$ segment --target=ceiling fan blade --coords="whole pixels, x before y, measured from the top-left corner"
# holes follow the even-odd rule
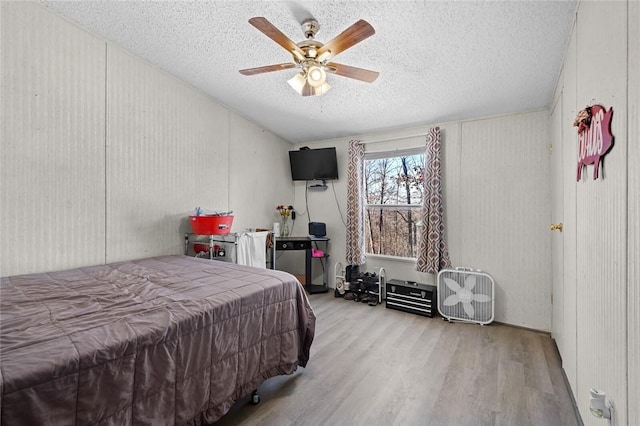
[[[254,17],[249,19],[249,23],[255,27],[277,43],[291,53],[295,50],[303,56],[305,55],[304,51],[295,43],[284,34],[264,17]]]
[[[366,82],[371,83],[375,81],[379,75],[379,72],[373,71],[368,70],[356,67],[331,62],[326,64],[326,71],[330,73],[346,77],[355,79]]]
[[[325,51],[330,51],[332,57],[334,57],[343,51],[366,39],[375,33],[374,28],[367,22],[363,20],[360,20],[345,30],[337,36],[318,49],[318,56],[322,55]]]
[[[240,70],[239,72],[244,75],[253,75],[270,72],[293,68],[297,66],[296,64],[292,63],[282,63],[278,64],[253,68]]]

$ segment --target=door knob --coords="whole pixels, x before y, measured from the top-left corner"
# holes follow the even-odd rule
[[[563,224],[561,223],[557,223],[559,224],[552,224],[551,223],[550,228],[553,232],[553,230],[559,230],[561,233],[563,230]]]

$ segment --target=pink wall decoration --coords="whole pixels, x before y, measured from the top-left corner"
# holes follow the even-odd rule
[[[602,105],[594,105],[579,112],[573,125],[578,127],[578,156],[577,181],[581,181],[582,169],[587,165],[594,164],[593,179],[598,179],[599,175],[600,163],[603,157],[610,149],[613,145],[614,141],[614,137],[611,133],[611,121],[614,109],[610,108],[608,112]]]

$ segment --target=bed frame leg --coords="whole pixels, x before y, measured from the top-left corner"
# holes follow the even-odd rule
[[[260,394],[259,396],[258,391],[257,389],[253,391],[251,395],[251,403],[254,405],[256,405],[260,403]]]

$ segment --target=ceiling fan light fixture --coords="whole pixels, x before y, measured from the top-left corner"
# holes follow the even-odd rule
[[[327,83],[326,82],[321,85],[313,88],[314,94],[316,96],[320,96],[324,94],[330,90],[331,88],[331,86]]]
[[[307,80],[310,85],[316,88],[321,87],[326,81],[326,72],[322,67],[315,65],[312,66],[307,69]]]
[[[308,76],[303,72],[299,72],[295,76],[288,80],[289,85],[301,96],[321,96],[327,92],[332,88],[329,84],[325,82],[317,86],[311,85],[308,80]]]
[[[307,81],[305,77],[301,71],[300,73],[298,73],[292,78],[288,80],[289,85],[299,94],[302,95],[305,84],[306,85]]]
[[[377,79],[379,73],[364,69],[327,61],[335,56],[361,42],[374,34],[375,30],[369,23],[361,19],[325,44],[314,40],[315,35],[319,28],[318,22],[310,18],[302,23],[302,27],[306,40],[295,43],[264,17],[252,17],[248,22],[293,55],[293,63],[284,63],[240,70],[242,75],[253,75],[299,67],[302,70],[288,81],[289,85],[301,96],[321,96],[332,88],[326,82],[328,73],[371,83]]]
[[[298,61],[299,62],[303,61],[306,59],[304,55],[302,55],[299,51],[295,50],[291,50],[291,52],[293,55]]]
[[[331,52],[328,50],[320,54],[316,59],[316,61],[321,63],[327,60],[331,56]]]

